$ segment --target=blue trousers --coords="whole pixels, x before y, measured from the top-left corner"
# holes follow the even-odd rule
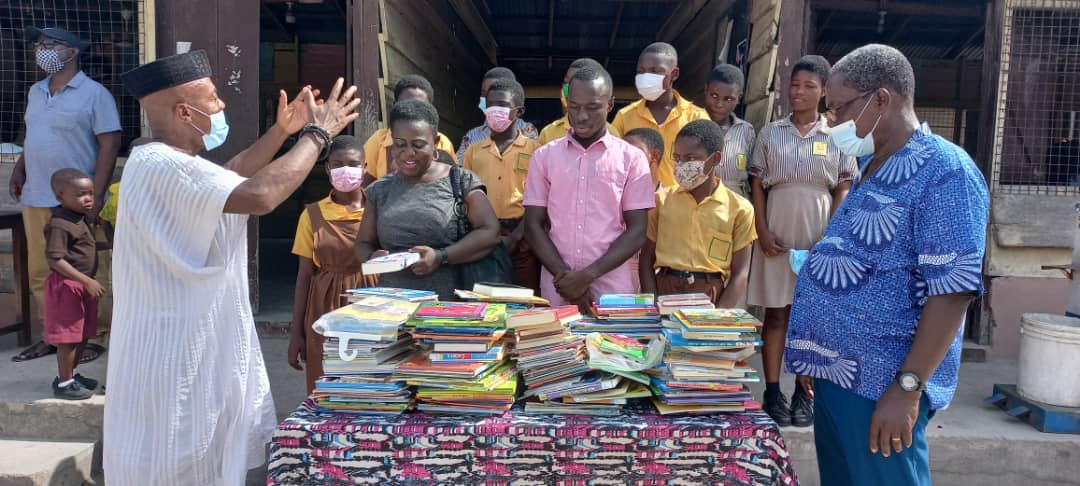
[[[869,452],[869,429],[876,402],[855,394],[825,380],[815,379],[813,384],[815,393],[814,408],[815,415],[814,432],[820,478],[822,486],[931,486],[928,451],[925,432],[928,421],[933,417],[928,398],[924,395],[921,399],[918,418],[912,432],[912,447],[898,454],[893,451],[888,458]]]

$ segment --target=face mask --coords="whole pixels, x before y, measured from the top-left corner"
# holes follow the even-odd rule
[[[37,64],[41,69],[50,74],[54,74],[63,69],[65,63],[61,60],[60,53],[52,49],[38,49],[36,53],[36,60]]]
[[[653,101],[657,99],[666,91],[663,86],[666,76],[652,73],[642,73],[635,76],[635,84],[640,95],[648,101]]]
[[[201,111],[188,104],[189,108],[198,113],[209,118],[211,122],[211,127],[209,132],[203,132],[199,127],[194,124],[189,122],[202,136],[205,148],[209,151],[221,146],[225,141],[229,132],[229,127],[223,110],[211,115]]]
[[[487,105],[486,101],[486,97],[480,97],[479,100],[478,107],[482,112],[486,112]]]
[[[511,125],[510,113],[511,109],[509,108],[497,106],[487,107],[485,111],[486,123],[494,132],[501,133],[507,130]]]
[[[708,179],[708,174],[704,173],[704,168],[706,161],[676,161],[674,164],[674,177],[679,185],[686,190],[692,190],[698,187]]]
[[[330,170],[330,178],[332,187],[337,191],[346,193],[356,191],[361,185],[364,173],[364,169],[360,167],[344,166]]]
[[[874,141],[872,135],[881,118],[881,114],[868,134],[862,138],[857,135],[857,131],[856,122],[861,118],[873,97],[866,102],[856,119],[847,121],[832,128],[830,133],[832,141],[845,155],[856,157],[861,157],[872,155],[874,151]]]

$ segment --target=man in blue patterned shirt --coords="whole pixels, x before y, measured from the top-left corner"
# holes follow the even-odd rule
[[[935,411],[946,407],[955,393],[961,350],[961,330],[967,305],[983,291],[981,274],[989,203],[986,181],[964,150],[936,135],[918,121],[913,105],[915,79],[911,65],[901,52],[884,45],[868,45],[851,52],[833,66],[827,85],[827,112],[834,142],[843,152],[860,158],[861,176],[831,220],[821,241],[815,245],[799,274],[791,314],[785,366],[812,388],[815,398],[815,440],[822,483],[836,485],[931,485],[925,427]]]

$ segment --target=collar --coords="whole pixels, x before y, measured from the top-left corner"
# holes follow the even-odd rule
[[[807,133],[807,137],[817,134],[826,134],[827,125],[827,121],[823,114],[819,114],[818,119],[813,128]],[[783,126],[795,128],[792,118],[793,114],[789,113],[786,117],[776,122],[778,126]]]
[[[345,206],[335,202],[333,199],[333,194],[337,192],[335,189],[331,189],[330,193],[324,198],[318,202],[320,208],[325,207],[345,207]],[[366,203],[366,192],[364,189],[360,189],[362,196],[362,202]],[[353,212],[358,212],[363,210],[362,207],[361,209]]]
[[[568,131],[566,138],[567,142],[570,146],[578,148],[584,151],[587,151],[598,144],[602,144],[605,149],[612,143],[612,139],[615,138],[607,128],[606,123],[604,128],[605,134],[588,147],[583,147],[573,136],[573,134]]]
[[[673,93],[675,104],[665,121],[665,123],[673,117],[677,117],[681,115],[682,111],[686,109],[692,103],[681,96],[677,90],[673,89]],[[637,105],[635,109],[638,115],[656,124],[656,122],[646,104],[646,100],[643,98],[635,102]]]
[[[61,206],[56,206],[51,208],[52,216],[66,220],[73,223],[82,223],[85,219],[85,215],[68,209]]]
[[[88,79],[84,72],[80,70],[60,91],[63,91],[69,88],[76,89],[78,88]],[[51,74],[38,83],[39,88],[43,90],[47,93],[49,92],[49,84],[53,75]]]
[[[709,196],[702,200],[702,203],[712,200],[722,204],[724,200],[722,197],[728,189],[723,183],[721,179],[712,175],[712,179],[716,182],[717,186]],[[693,194],[690,194],[690,190],[684,188],[676,184],[675,188],[675,192],[685,194],[689,197],[693,198]]]
[[[524,134],[519,128],[518,131],[518,135],[513,140],[510,145],[511,147],[516,146],[523,146],[526,142],[526,138]],[[490,134],[488,137],[478,143],[480,146],[485,148],[489,146],[497,146]]]

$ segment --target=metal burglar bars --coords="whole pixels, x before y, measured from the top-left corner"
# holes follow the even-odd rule
[[[1015,194],[1080,195],[1080,69],[1080,0],[1007,0],[1002,27],[1001,67],[995,128],[992,183],[996,191]]]
[[[91,78],[101,83],[111,91],[116,100],[123,130],[123,146],[141,135],[143,125],[137,101],[125,93],[119,78],[120,74],[135,67],[146,58],[146,7],[154,0],[0,0],[0,142],[21,143],[25,134],[24,116],[27,94],[32,84],[47,75],[37,67],[32,43],[25,41],[24,30],[26,26],[49,27],[61,27],[74,33],[90,45],[80,56],[82,69]]]

